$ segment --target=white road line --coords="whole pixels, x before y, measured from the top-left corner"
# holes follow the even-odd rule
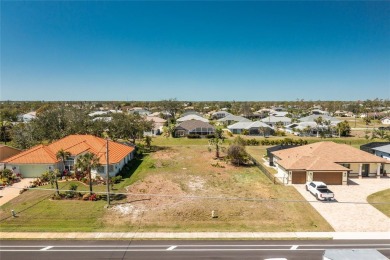
[[[300,246],[296,245],[294,245],[289,249],[292,250],[298,250],[296,249]]]
[[[44,251],[45,251],[50,249],[54,247],[52,246],[48,246],[39,250]]]
[[[178,246],[172,246],[166,249],[167,251],[171,251],[177,247]]]
[[[58,244],[51,247],[62,248],[121,248],[164,248],[172,246],[170,245],[111,245],[62,245]],[[192,244],[182,244],[177,246],[188,247],[290,247],[295,246],[290,244],[275,244],[271,245],[263,244],[247,244],[249,245],[241,244],[234,244],[230,245],[222,244],[200,244],[196,245]],[[358,247],[381,246],[390,246],[386,243],[378,243],[376,244],[302,244],[298,246],[305,247],[342,247],[349,246]],[[7,245],[1,244],[0,249],[3,248],[41,248],[45,246],[41,245]]]
[[[53,249],[48,251],[36,250],[17,250],[13,249],[15,250],[0,250],[0,252],[152,252],[150,251],[157,252],[166,252],[166,250],[156,249],[117,249],[111,250],[107,249],[101,250],[86,250],[80,249],[76,250],[68,249],[69,250],[62,249],[64,250]],[[197,252],[204,251],[202,252],[223,251],[291,251],[291,249],[265,249],[267,248],[261,249],[257,249],[251,248],[253,249],[178,249],[173,251],[176,252],[184,251],[189,252]],[[320,248],[316,249],[297,249],[297,251],[322,251],[326,249],[324,248]],[[390,249],[390,248],[375,248],[376,250],[389,251]]]

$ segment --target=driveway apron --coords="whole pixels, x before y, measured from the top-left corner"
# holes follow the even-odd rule
[[[325,219],[333,227],[336,232],[390,232],[390,219],[385,215],[374,207],[367,203],[367,196],[376,192],[390,188],[390,178],[383,178],[379,179],[352,179],[349,181],[349,185],[329,185],[328,188],[334,192],[336,201],[334,202],[324,202],[316,201],[315,197],[310,192],[306,191],[304,184],[295,184],[294,186],[301,194]]]

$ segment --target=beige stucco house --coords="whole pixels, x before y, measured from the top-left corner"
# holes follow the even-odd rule
[[[302,184],[309,181],[322,181],[328,184],[339,185],[346,185],[349,178],[354,178],[374,177],[379,178],[383,173],[384,165],[389,163],[389,161],[366,152],[357,149],[345,144],[339,144],[332,142],[320,142],[273,152],[273,163],[277,168],[279,177],[284,180],[284,184]]]

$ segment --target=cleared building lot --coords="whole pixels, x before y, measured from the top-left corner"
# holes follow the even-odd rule
[[[384,178],[378,179],[351,179],[348,186],[334,185],[330,185],[328,186],[334,193],[337,202],[322,202],[316,201],[315,197],[310,192],[306,191],[304,184],[294,184],[295,187],[302,195],[328,222],[337,232],[390,232],[390,219],[385,215],[369,204],[367,204],[367,196],[376,192],[390,188],[390,178]]]

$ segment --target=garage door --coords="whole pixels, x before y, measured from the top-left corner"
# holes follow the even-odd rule
[[[292,184],[302,184],[306,183],[306,171],[293,171],[292,174]]]
[[[328,185],[341,185],[342,183],[342,172],[314,172],[313,175],[313,180],[316,181],[321,181]]]

